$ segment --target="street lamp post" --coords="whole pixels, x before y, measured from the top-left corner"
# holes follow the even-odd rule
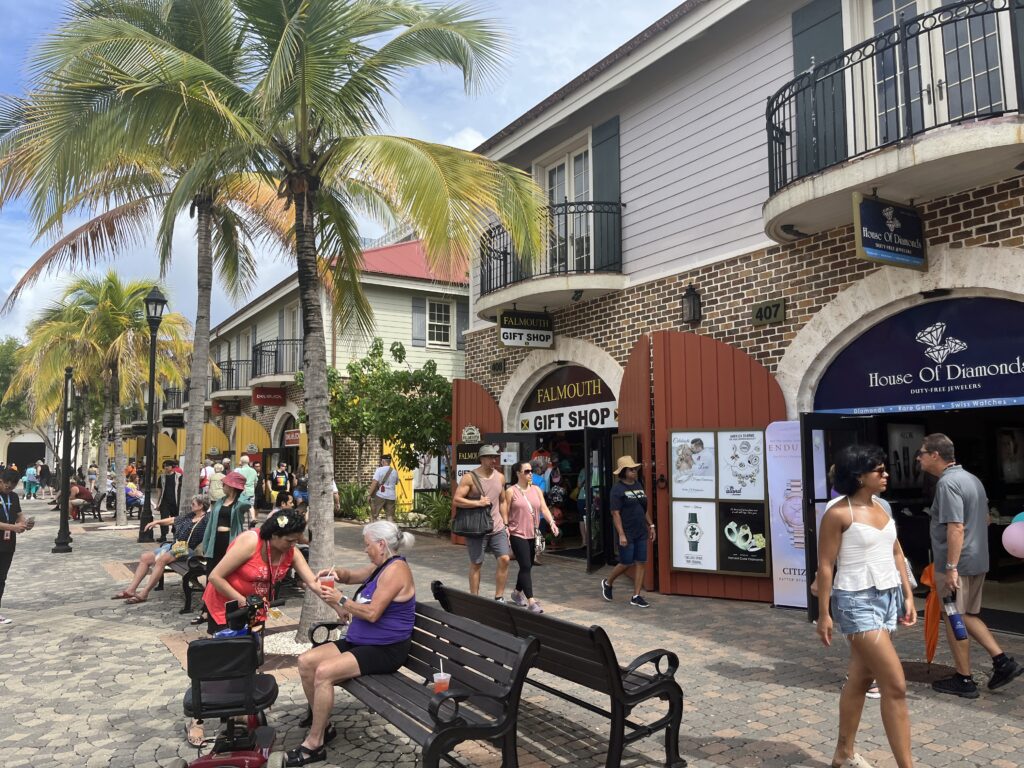
[[[60,522],[52,553],[68,553],[72,552],[69,524],[69,502],[71,479],[71,445],[70,402],[72,395],[72,387],[71,380],[73,371],[73,367],[65,367],[62,413],[62,432],[61,491]]]
[[[167,304],[166,299],[155,285],[145,299],[147,321],[150,332],[150,348],[147,427],[145,461],[146,459],[146,482],[143,507],[140,512],[138,542],[151,542],[154,538],[152,530],[146,530],[146,526],[152,521],[151,494],[153,484],[155,456],[154,444],[155,430],[154,419],[157,333]]]

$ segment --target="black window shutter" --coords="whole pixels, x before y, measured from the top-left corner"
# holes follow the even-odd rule
[[[426,347],[426,301],[425,297],[415,296],[412,299],[412,347]]]
[[[615,116],[606,122],[594,127],[592,131],[593,198],[596,204],[593,218],[594,236],[594,270],[599,271],[619,271],[621,267],[621,220],[618,205],[620,201],[620,182],[619,117]],[[602,204],[616,204],[610,207]]]
[[[469,320],[469,311],[468,302],[458,300],[456,304],[456,329],[457,349],[461,350],[465,350],[465,334],[468,328]]]
[[[797,131],[797,167],[800,175],[816,171],[846,158],[845,90],[842,71],[820,70],[812,98],[811,89],[801,91],[797,97],[796,127]],[[812,59],[818,66],[843,52],[842,0],[815,0],[792,13],[794,75],[798,75],[810,68]]]

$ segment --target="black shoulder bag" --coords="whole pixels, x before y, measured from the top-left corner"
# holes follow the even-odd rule
[[[452,527],[453,533],[466,538],[481,538],[490,534],[493,528],[493,523],[490,506],[467,508],[457,507]],[[480,480],[475,471],[471,471],[470,474],[474,483],[476,494],[475,499],[481,499],[484,495]]]

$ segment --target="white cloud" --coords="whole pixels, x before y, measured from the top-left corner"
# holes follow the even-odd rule
[[[455,133],[443,139],[441,143],[462,149],[471,150],[480,145],[486,138],[481,132],[471,127],[464,127]]]

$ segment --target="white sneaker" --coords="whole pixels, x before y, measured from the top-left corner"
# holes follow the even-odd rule
[[[0,615],[0,625],[7,625],[12,624],[12,620],[2,615]]]

